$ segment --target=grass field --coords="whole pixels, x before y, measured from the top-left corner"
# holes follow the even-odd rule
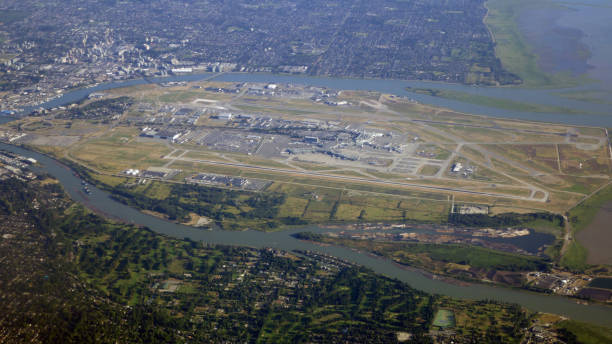
[[[134,136],[134,129],[119,128],[102,138],[92,140],[82,145],[80,145],[71,151],[71,156],[90,167],[103,171],[116,173],[128,168],[145,169],[152,166],[161,166],[166,162],[161,158],[170,152],[170,149],[161,144],[153,142],[135,142],[131,140]]]
[[[269,159],[265,159],[249,156],[234,154],[223,154],[228,158],[247,164],[267,167],[287,169],[293,169],[292,167],[286,164],[282,163]]]
[[[188,158],[199,159],[207,160],[222,161],[227,161],[229,160],[223,158],[218,154],[212,152],[206,151],[197,151],[191,150],[184,155],[184,157]],[[180,152],[176,154],[175,155],[181,154],[180,153]]]
[[[452,311],[454,313],[456,325],[454,330],[461,334],[468,334],[463,328],[466,327],[477,329],[482,332],[486,332],[490,328],[496,326],[504,326],[512,321],[513,316],[507,313],[503,315],[503,305],[495,302],[482,302],[474,301],[483,307],[477,312],[473,312],[468,308],[460,303],[448,298],[442,298],[438,303],[438,307]],[[502,343],[511,343],[516,342],[516,339],[505,337],[489,342]],[[515,305],[513,312],[515,314],[519,314]]]
[[[609,185],[579,205],[570,210],[569,214],[569,218],[572,224],[574,231],[578,232],[586,228],[593,220],[602,205],[612,200],[612,185]]]
[[[448,158],[451,154],[452,153],[448,150],[440,147],[440,146],[433,144],[422,144],[417,148],[417,152],[421,152],[422,151],[428,153],[433,154],[433,159],[444,160]]]
[[[564,256],[562,258],[561,263],[565,266],[572,269],[577,270],[585,268],[589,255],[589,251],[595,251],[591,254],[599,254],[600,244],[603,242],[608,242],[612,234],[609,230],[603,229],[608,226],[603,223],[610,223],[605,221],[597,226],[590,226],[596,218],[602,207],[612,201],[612,185],[609,185],[579,205],[570,210],[568,217],[572,225],[573,234],[575,239]],[[598,235],[588,235],[591,234],[581,231],[595,231]]]
[[[557,324],[556,327],[562,328],[572,333],[576,336],[577,343],[600,344],[605,344],[612,343],[612,329],[590,324],[570,320],[566,320]]]
[[[497,145],[487,145],[488,150],[499,153],[525,165],[546,173],[555,174],[559,173],[557,155],[555,145],[517,145],[499,144]]]
[[[322,171],[334,169],[336,168],[335,166],[331,166],[327,164],[319,163],[312,163],[300,161],[291,161],[291,165],[292,165],[296,166],[305,170],[314,171]]]
[[[563,190],[571,192],[580,193],[587,195],[597,190],[601,186],[607,182],[608,179],[583,177],[578,176],[560,175],[562,176],[556,176],[564,182],[556,184]]]
[[[574,145],[558,145],[561,162],[561,168],[565,173],[575,175],[594,175],[596,174],[605,175],[611,174],[608,148],[604,146],[594,150],[583,150],[578,148]]]
[[[417,173],[420,175],[431,176],[435,175],[440,169],[440,167],[436,165],[425,165],[421,167]]]
[[[453,311],[445,309],[439,309],[434,316],[433,325],[444,329],[449,328],[455,327],[456,323],[455,319],[455,315]]]
[[[280,213],[289,216],[297,216],[311,222],[319,222],[323,220],[345,221],[349,222],[364,221],[395,221],[412,220],[432,222],[441,222],[447,217],[449,203],[432,200],[391,198],[380,195],[368,195],[353,191],[347,191],[286,184],[279,184],[268,189],[271,191],[282,192],[288,195],[287,201],[280,208]],[[337,206],[333,205],[338,202]]]
[[[401,196],[372,194],[347,189],[294,184],[277,181],[267,188],[263,195],[285,195],[271,216],[266,214],[252,216],[253,207],[249,205],[249,198],[255,197],[256,193],[251,192],[233,193],[233,201],[225,200],[220,204],[196,198],[192,195],[184,194],[176,198],[174,188],[180,185],[157,181],[150,181],[145,184],[134,184],[132,179],[92,173],[92,178],[104,184],[109,188],[119,188],[123,194],[128,193],[141,200],[132,205],[157,212],[151,205],[161,201],[165,203],[170,199],[176,199],[176,206],[185,210],[179,210],[177,214],[183,215],[185,211],[198,216],[210,217],[217,213],[217,224],[228,229],[243,229],[248,228],[264,230],[279,229],[290,219],[299,219],[299,223],[352,222],[368,221],[373,222],[406,221],[421,221],[438,223],[445,221],[450,207],[446,200],[406,198]],[[195,205],[204,212],[189,210],[190,204]],[[212,188],[200,186],[201,193]]]
[[[586,248],[575,240],[571,242],[569,247],[565,253],[561,258],[560,265],[570,270],[575,271],[584,271],[587,267],[586,260],[587,262],[588,252]]]

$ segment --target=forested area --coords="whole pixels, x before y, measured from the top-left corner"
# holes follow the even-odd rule
[[[135,101],[127,96],[108,99],[96,100],[81,107],[72,108],[56,116],[57,118],[68,119],[106,120],[110,120],[114,116],[123,114]]]
[[[258,220],[256,228],[269,229],[276,228],[283,224],[305,224],[306,222],[297,218],[287,217],[278,217],[279,207],[285,202],[286,196],[280,193],[259,193],[240,191],[211,187],[207,187],[191,184],[172,184],[168,197],[161,200],[150,197],[143,193],[135,192],[123,183],[111,189],[112,197],[119,202],[141,209],[157,212],[168,216],[168,220],[175,220],[181,222],[188,221],[190,213],[205,216],[215,221],[216,226],[224,228],[228,225],[224,220],[232,220],[233,224],[240,222],[244,224],[246,220]]]
[[[348,247],[358,249],[391,259],[401,264],[418,268],[432,273],[470,281],[480,281],[484,279],[495,281],[498,274],[506,274],[514,277],[508,280],[501,278],[498,282],[520,287],[523,282],[523,277],[516,273],[532,271],[546,272],[550,270],[550,262],[545,258],[501,252],[486,248],[472,245],[419,243],[410,242],[355,239],[333,237],[329,235],[309,232],[301,232],[292,235],[298,239],[306,240]]]
[[[3,338],[10,338],[12,342],[60,342],[64,343],[103,342],[230,342],[238,340],[249,342],[396,342],[397,331],[409,331],[413,342],[431,342],[429,331],[433,314],[440,305],[448,305],[451,299],[432,296],[413,289],[404,283],[377,275],[368,270],[332,258],[304,252],[300,255],[275,250],[203,245],[195,241],[171,239],[141,228],[105,220],[70,201],[54,181],[48,179],[29,183],[11,179],[0,184],[0,196],[3,212],[3,240],[0,249],[3,262],[0,272],[0,288],[5,311],[0,318]],[[469,338],[485,339],[493,335],[505,342],[517,342],[507,330],[515,320],[511,305],[452,300],[462,309],[473,314],[493,311],[498,320],[486,331],[473,322],[462,326],[461,332],[469,333]],[[254,199],[269,206],[274,200]]]

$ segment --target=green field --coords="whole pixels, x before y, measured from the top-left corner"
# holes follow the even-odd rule
[[[98,174],[81,168],[81,175],[88,176],[92,182],[114,194],[114,198],[126,204],[162,215],[171,220],[187,223],[192,214],[213,219],[214,223],[221,228],[239,230],[247,229],[270,230],[279,230],[288,225],[301,225],[311,223],[340,222],[384,222],[421,221],[439,223],[446,220],[449,204],[445,201],[411,198],[404,198],[400,196],[368,195],[358,192],[334,188],[276,182],[271,185],[263,192],[248,192],[215,187],[190,185],[157,181],[150,181],[145,184],[135,185],[132,179]]]
[[[586,268],[589,251],[590,242],[579,242],[575,235],[586,228],[591,224],[603,205],[612,201],[612,185],[608,185],[597,193],[569,211],[568,216],[570,222],[572,226],[572,230],[574,238],[565,254],[561,260],[561,264],[569,269],[578,271]],[[603,241],[609,238],[602,238]]]
[[[455,327],[456,324],[454,312],[450,310],[443,309],[439,309],[434,316],[433,325],[444,329],[449,328]]]
[[[556,327],[563,329],[572,334],[564,336],[569,339],[566,343],[571,343],[604,344],[612,343],[612,329],[570,320],[559,322]],[[570,341],[573,337],[574,341]]]
[[[612,185],[609,185],[579,205],[573,208],[569,212],[569,218],[573,228],[577,232],[584,229],[590,224],[602,205],[612,200]]]
[[[570,245],[565,253],[561,258],[560,262],[561,266],[573,271],[584,271],[587,267],[587,262],[588,252],[586,248],[575,240],[568,245]]]
[[[312,342],[344,342],[349,327],[351,341],[365,343],[383,337],[387,343],[400,331],[408,331],[422,337],[431,327],[435,310],[442,308],[462,316],[460,325],[447,318],[444,326],[456,325],[456,330],[484,343],[492,334],[508,343],[518,343],[527,312],[513,305],[483,301],[460,300],[419,291],[400,281],[375,274],[370,270],[332,259],[313,256],[303,257],[283,251],[214,245],[157,234],[145,228],[107,221],[61,195],[61,187],[55,181],[26,183],[12,179],[0,185],[0,204],[10,206],[0,209],[0,217],[10,216],[10,227],[27,221],[16,233],[27,231],[16,243],[29,242],[34,250],[15,250],[21,257],[3,257],[14,266],[23,258],[45,263],[26,264],[18,274],[28,281],[2,290],[11,294],[10,310],[0,320],[4,336],[17,332],[21,338],[61,338],[64,343],[88,343],[91,337],[116,339],[120,329],[140,339],[123,339],[116,342],[179,343],[186,337],[197,338],[197,342],[301,343]],[[43,208],[33,216],[33,199],[45,204],[51,198],[63,208]],[[46,223],[35,222],[41,213],[53,220]],[[14,326],[22,321],[37,325],[29,327]],[[7,279],[15,280],[15,275],[3,276]],[[8,337],[7,342],[20,342]]]
[[[105,172],[117,173],[125,169],[132,168],[143,170],[153,166],[161,166],[166,162],[161,158],[166,154],[170,153],[170,149],[165,146],[158,143],[150,142],[136,142],[134,139],[135,131],[127,128],[117,128],[103,137],[94,139],[83,144],[79,144],[70,151],[71,157],[92,168]]]

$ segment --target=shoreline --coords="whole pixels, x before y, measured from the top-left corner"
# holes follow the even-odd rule
[[[491,285],[475,284],[470,287],[462,287],[439,280],[432,280],[419,273],[406,270],[385,261],[341,247],[320,248],[315,245],[309,245],[293,238],[287,238],[296,230],[268,233],[251,231],[231,232],[218,230],[204,231],[195,228],[178,225],[145,215],[134,209],[109,199],[106,193],[92,186],[91,202],[97,202],[126,219],[132,219],[131,223],[149,229],[158,234],[180,238],[188,238],[210,244],[231,246],[268,247],[287,251],[304,250],[312,250],[360,265],[377,273],[406,283],[413,288],[429,293],[436,293],[456,298],[473,300],[492,299],[519,304],[534,311],[557,314],[581,321],[606,326],[612,326],[611,318],[612,307],[595,304],[587,306],[579,305],[572,299],[560,296],[537,293],[514,289],[496,287]],[[56,160],[21,147],[7,144],[2,146],[21,155],[29,153],[45,167],[39,170],[50,174],[59,180],[74,201],[82,203],[78,194],[80,180],[72,173],[65,171],[66,166]]]

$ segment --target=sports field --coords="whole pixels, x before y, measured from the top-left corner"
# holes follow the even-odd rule
[[[438,310],[434,318],[433,322],[433,326],[436,326],[444,329],[449,328],[455,327],[455,316],[453,311],[444,309],[439,309],[441,310]]]

